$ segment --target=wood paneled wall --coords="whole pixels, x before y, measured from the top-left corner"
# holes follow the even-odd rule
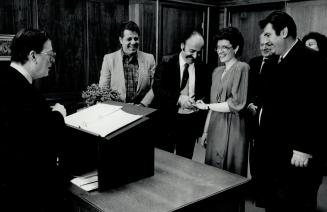
[[[155,56],[157,53],[157,17],[157,2],[155,1],[142,1],[144,2],[136,1],[130,1],[129,8],[129,19],[132,20],[139,25],[141,31],[140,40],[140,50],[153,54]]]
[[[87,84],[96,83],[99,81],[100,72],[103,59],[104,55],[108,53],[114,52],[120,48],[119,37],[119,27],[122,22],[128,21],[128,2],[124,1],[115,0],[115,1],[92,0],[93,1],[88,1],[87,6],[87,34],[88,38],[87,49],[88,50],[87,55],[88,55],[86,60],[89,62],[88,69],[90,70],[88,75],[86,76]]]
[[[0,0],[0,34],[15,34],[19,29],[24,28],[33,27],[45,30],[50,33],[54,48],[57,53],[55,68],[50,72],[49,77],[37,80],[36,86],[41,89],[43,93],[54,98],[61,98],[65,94],[69,93],[80,97],[82,90],[85,90],[86,86],[99,80],[99,75],[104,54],[117,50],[120,46],[118,36],[118,30],[120,23],[128,20],[128,0]]]
[[[48,77],[38,80],[38,85],[41,90],[46,93],[59,92],[72,92],[80,90],[85,83],[84,73],[88,71],[86,68],[85,58],[86,54],[84,46],[87,38],[85,34],[85,24],[86,18],[84,14],[85,6],[82,1],[44,0],[38,0],[36,13],[38,18],[37,24],[39,29],[45,30],[50,33],[54,49],[57,53],[55,69],[51,71]]]
[[[205,29],[204,25],[206,22],[206,8],[200,7],[202,6],[193,7],[190,5],[186,5],[164,4],[162,3],[160,8],[159,19],[159,32],[160,36],[159,41],[160,46],[159,59],[163,56],[181,51],[180,43],[183,35],[187,30],[194,28],[200,30],[205,35]]]
[[[302,39],[304,35],[311,31],[313,31],[321,33],[327,36],[327,1],[325,0],[317,0],[319,1],[293,2],[289,2],[286,7],[286,11],[293,17],[297,25],[298,33],[298,37]]]
[[[35,13],[33,11],[35,4],[35,0],[1,0],[0,3],[0,34],[14,34],[20,29],[24,27],[30,27],[34,26],[33,20],[34,20]]]

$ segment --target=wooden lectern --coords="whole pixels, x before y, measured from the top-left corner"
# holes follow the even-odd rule
[[[113,132],[104,137],[97,136],[82,130],[67,126],[68,137],[70,138],[64,153],[63,162],[66,166],[70,174],[74,177],[83,175],[85,173],[96,170],[98,174],[98,187],[99,191],[117,187],[140,179],[154,175],[154,147],[153,134],[154,121],[153,123],[155,109],[123,103],[115,102],[109,102],[107,104],[124,106],[121,109],[129,113],[142,116],[143,117]]]

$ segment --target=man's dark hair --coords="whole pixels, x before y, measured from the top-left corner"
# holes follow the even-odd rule
[[[31,51],[35,51],[36,53],[40,53],[43,49],[44,45],[46,41],[51,40],[47,32],[36,29],[30,29],[32,28],[28,29],[23,29],[18,32],[14,37],[11,43],[10,50],[11,48],[11,61],[18,62],[22,64],[25,64]]]
[[[272,28],[275,30],[276,34],[276,35],[280,35],[281,30],[283,30],[286,26],[288,29],[288,35],[286,36],[291,36],[292,38],[296,38],[297,36],[297,30],[296,25],[292,17],[285,12],[281,11],[275,11],[270,14],[264,19],[259,22],[259,25],[261,29],[264,29],[267,24],[272,24]]]
[[[237,56],[241,55],[243,50],[244,44],[244,39],[241,33],[237,28],[233,27],[227,27],[219,30],[218,32],[214,37],[214,45],[217,45],[217,42],[220,40],[228,40],[231,44],[233,48],[237,48],[235,47],[239,46],[239,48],[236,54],[236,56]]]
[[[138,26],[135,22],[131,21],[127,21],[129,22],[125,22],[120,25],[119,35],[122,39],[124,36],[124,30],[128,30],[134,32],[136,32],[140,37],[140,30]]]

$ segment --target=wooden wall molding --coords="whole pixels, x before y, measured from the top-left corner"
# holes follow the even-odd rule
[[[159,1],[161,3],[167,2],[176,3],[182,3],[195,5],[210,6],[217,6],[221,3],[219,1],[215,0],[129,0],[129,3],[132,4],[138,3],[153,2]]]

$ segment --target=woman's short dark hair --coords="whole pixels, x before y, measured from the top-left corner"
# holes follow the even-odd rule
[[[272,28],[275,30],[276,34],[276,35],[280,35],[281,30],[283,30],[286,26],[288,29],[288,36],[295,38],[297,37],[297,28],[295,23],[292,17],[285,12],[281,11],[275,11],[270,14],[264,19],[259,22],[259,25],[261,29],[264,29],[267,24],[272,24]]]
[[[244,45],[244,39],[241,33],[237,28],[233,27],[227,27],[219,30],[218,32],[214,37],[214,44],[217,45],[217,42],[220,40],[228,40],[231,44],[234,50],[238,45],[240,47],[236,53],[236,56],[240,56],[242,53]]]
[[[46,41],[50,40],[49,34],[44,31],[36,29],[30,29],[32,28],[28,29],[23,29],[18,32],[14,37],[11,43],[10,50],[11,48],[11,61],[18,62],[22,64],[25,64],[31,51],[35,51],[36,53],[40,53],[43,49],[44,45]]]
[[[138,26],[135,22],[131,21],[127,21],[129,22],[125,22],[120,25],[119,35],[122,39],[124,36],[124,31],[127,30],[134,32],[136,32],[140,37],[140,30]]]
[[[316,32],[310,32],[304,36],[302,40],[304,44],[307,40],[312,39],[314,39],[317,43],[318,49],[319,47],[319,52],[326,57],[327,55],[327,37],[324,35],[320,33]]]

